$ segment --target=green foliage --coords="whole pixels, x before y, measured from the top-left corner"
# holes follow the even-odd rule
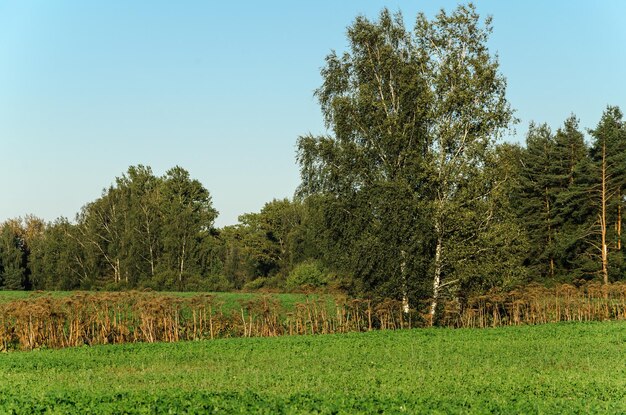
[[[546,125],[537,126],[531,123],[527,139],[526,147],[520,157],[520,164],[518,185],[514,190],[515,205],[520,222],[525,227],[530,244],[526,255],[525,264],[532,279],[549,282],[588,280],[596,278],[601,270],[601,231],[600,220],[602,209],[602,180],[603,146],[606,154],[607,208],[607,223],[605,227],[609,241],[609,271],[612,281],[623,278],[623,254],[620,248],[622,221],[621,212],[624,201],[619,197],[625,179],[626,151],[626,136],[619,109],[615,107],[609,107],[595,130],[591,131],[594,141],[588,147],[578,126],[578,121],[572,114],[554,135]]]
[[[210,274],[204,277],[198,276],[187,281],[187,289],[190,291],[199,291],[220,292],[224,292],[229,291],[233,289],[231,282],[222,274]]]
[[[16,220],[3,223],[0,227],[0,289],[13,290],[28,288],[30,284],[27,278],[27,264],[28,248],[23,230],[21,226],[21,220]]]
[[[452,287],[441,294],[445,298],[465,298],[495,289],[508,290],[528,281],[527,270],[522,264],[529,247],[523,224],[519,222],[514,208],[515,202],[512,197],[518,174],[518,166],[516,160],[521,150],[518,146],[504,144],[486,154],[484,165],[481,172],[467,189],[458,192],[461,200],[470,199],[453,215],[458,223],[452,227],[448,227],[447,236],[448,240],[443,245],[447,258],[445,267],[447,283]]]
[[[356,284],[350,288],[355,293],[366,291],[399,298],[405,290],[415,291],[420,282],[407,276],[423,275],[426,267],[424,255],[429,249],[429,226],[424,220],[424,204],[420,202],[420,194],[424,186],[424,154],[428,146],[425,131],[425,121],[428,109],[426,80],[420,75],[425,59],[415,45],[410,33],[405,29],[401,14],[393,15],[385,8],[375,22],[359,16],[347,31],[350,50],[340,57],[334,52],[326,57],[326,65],[322,70],[323,84],[316,92],[327,125],[334,136],[301,136],[298,141],[298,158],[301,168],[302,183],[299,192],[312,210],[310,228],[326,265],[341,274],[357,275]],[[398,261],[404,251],[405,261]]]
[[[0,412],[21,414],[44,413],[259,413],[533,413],[553,414],[570,413],[623,413],[626,409],[626,372],[622,361],[626,324],[621,322],[512,327],[497,329],[469,330],[429,329],[388,332],[375,332],[333,336],[308,336],[256,339],[231,339],[171,344],[138,344],[118,346],[100,346],[6,354],[0,360]]]
[[[584,207],[590,189],[588,172],[585,168],[589,160],[587,147],[578,126],[578,121],[574,116],[570,116],[554,135],[546,125],[530,125],[524,152],[521,156],[522,165],[519,171],[519,185],[516,190],[516,203],[517,211],[526,229],[530,244],[526,259],[528,269],[533,280],[551,281],[576,280],[594,272],[582,259],[589,246],[583,241],[588,231],[587,220],[593,213]]]
[[[261,278],[270,281],[271,285],[281,284],[296,263],[300,261],[306,256],[305,207],[301,202],[284,199],[270,201],[257,213],[248,213],[240,216],[238,225],[226,227],[219,234],[223,245],[222,254],[223,271],[236,288],[240,288],[244,286],[248,289],[258,283],[249,284],[254,280]]]
[[[84,206],[74,224],[63,218],[49,224],[33,217],[5,222],[0,229],[0,283],[11,289],[29,288],[44,289],[99,289],[116,290],[140,287],[149,287],[157,289],[196,290],[201,288],[222,289],[230,287],[230,283],[213,276],[213,282],[208,282],[205,277],[220,275],[222,271],[213,224],[217,213],[213,207],[209,193],[199,181],[191,179],[188,172],[179,167],[172,168],[162,177],[155,177],[150,168],[140,165],[129,167],[127,173],[116,179],[115,184],[104,190],[100,198]]]
[[[40,237],[31,242],[31,252],[29,258],[29,267],[32,274],[33,288],[39,290],[47,289],[62,290],[76,289],[85,283],[87,275],[80,271],[91,272],[91,270],[87,265],[85,253],[78,242],[75,227],[64,218],[60,218],[49,224],[44,224]]]
[[[347,30],[349,51],[341,56],[331,52],[322,71],[323,84],[316,92],[326,123],[333,135],[299,137],[298,158],[301,168],[302,184],[299,190],[300,196],[312,196],[321,213],[315,223],[324,251],[331,252],[326,262],[330,268],[357,275],[365,291],[400,298],[438,297],[444,285],[454,294],[460,281],[471,279],[471,273],[456,266],[461,262],[476,261],[475,247],[500,232],[510,232],[507,236],[487,249],[498,253],[489,258],[492,269],[502,257],[517,270],[520,261],[517,253],[512,251],[516,229],[509,213],[496,211],[502,204],[489,198],[503,197],[493,194],[504,182],[487,169],[494,142],[513,120],[512,111],[505,97],[506,80],[499,74],[497,58],[490,54],[486,45],[491,31],[490,18],[482,22],[473,6],[458,6],[450,15],[443,11],[430,21],[422,14],[418,15],[414,31],[405,30],[403,17],[384,9],[376,22],[359,16]],[[476,219],[488,208],[494,213],[483,220]]]
[[[308,260],[296,266],[292,271],[286,281],[286,288],[291,290],[305,288],[309,287],[314,288],[318,288],[324,286],[328,283],[328,276],[320,261]]]

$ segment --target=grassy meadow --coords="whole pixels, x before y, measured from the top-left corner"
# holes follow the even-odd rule
[[[238,338],[172,343],[108,345],[0,354],[0,413],[268,413],[555,413],[626,413],[626,321],[616,322],[566,323],[481,329],[422,329],[315,336],[288,336],[268,338]]]

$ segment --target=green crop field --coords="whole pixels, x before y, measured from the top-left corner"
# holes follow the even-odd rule
[[[424,329],[317,336],[287,336],[275,338],[238,338],[207,341],[85,347],[0,354],[0,413],[330,413],[626,413],[626,321],[595,323],[568,323],[488,329]]]

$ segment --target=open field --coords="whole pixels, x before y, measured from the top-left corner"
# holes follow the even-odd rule
[[[425,329],[344,334],[340,335],[221,339],[210,341],[99,346],[0,354],[0,413],[196,413],[200,412],[257,413],[425,413],[625,413],[626,406],[626,322],[568,323],[488,329]]]

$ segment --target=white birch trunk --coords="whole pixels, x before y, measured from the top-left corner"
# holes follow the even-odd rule
[[[187,239],[183,238],[182,248],[180,261],[179,276],[179,282],[182,282],[182,275],[184,271],[185,248],[186,244],[186,240]]]
[[[120,261],[118,257],[115,261],[114,270],[114,279],[116,283],[122,282],[121,281],[121,272]]]
[[[154,277],[155,273],[155,263],[154,259],[153,240],[150,224],[149,215],[147,208],[143,207],[145,218],[146,229],[148,242],[149,246],[149,258],[151,272],[151,276]]]
[[[406,251],[402,250],[401,255],[402,261],[400,266],[402,282],[402,309],[404,314],[408,314],[410,310],[410,307],[408,295],[408,287],[406,271]]]
[[[434,277],[433,280],[433,297],[430,309],[431,326],[435,320],[435,315],[438,303],[440,287],[441,287],[442,262],[443,250],[443,239],[441,233],[441,224],[437,221],[435,225],[435,229],[437,236],[437,241],[435,255]]]

